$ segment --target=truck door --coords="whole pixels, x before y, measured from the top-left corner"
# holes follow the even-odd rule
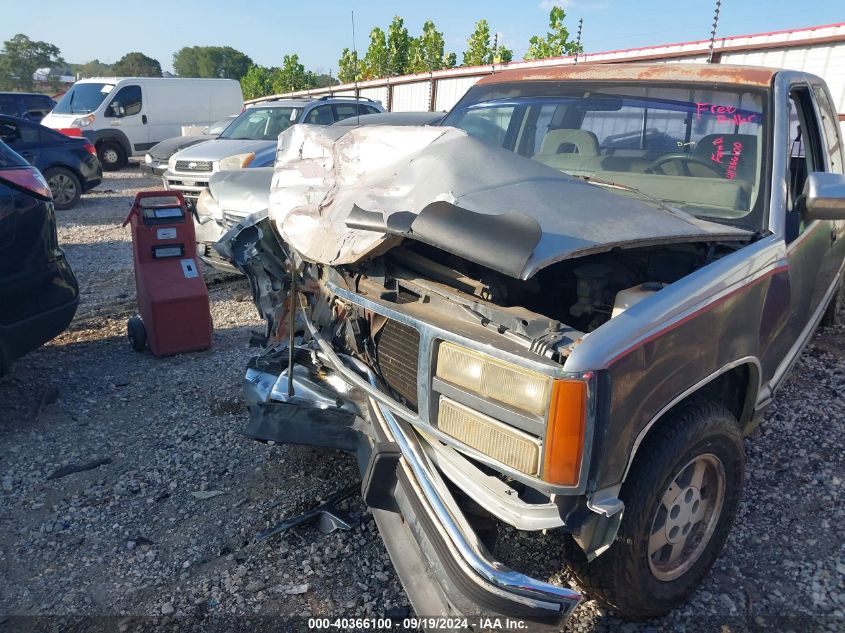
[[[142,88],[140,85],[129,84],[122,87],[112,97],[105,110],[105,116],[111,127],[118,129],[123,132],[128,139],[131,146],[133,154],[139,154],[149,148],[149,129]]]
[[[825,163],[824,171],[841,174],[845,173],[843,166],[845,162],[845,151],[840,134],[837,115],[825,86],[818,84],[813,84],[812,89],[816,105],[821,134],[823,159]],[[823,270],[822,277],[830,279],[835,279],[840,271],[845,255],[845,220],[828,221],[829,228],[830,248],[822,266]]]
[[[827,170],[827,163],[811,87],[805,83],[791,86],[789,98],[789,167],[787,175],[787,204],[785,230],[787,260],[789,265],[790,311],[783,333],[785,347],[791,347],[806,337],[824,307],[822,302],[836,275],[831,265],[831,256],[833,221],[807,221],[801,217],[801,198],[808,173]]]

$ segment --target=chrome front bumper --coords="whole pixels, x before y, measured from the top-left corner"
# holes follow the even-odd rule
[[[296,357],[316,359],[321,367],[317,370],[300,360],[294,366],[294,396],[287,396],[287,368],[281,371],[263,356],[253,360],[245,378],[245,391],[252,418],[244,433],[255,439],[339,448],[356,455],[362,477],[362,495],[370,506],[386,546],[415,611],[421,617],[465,617],[471,620],[495,615],[516,618],[532,623],[527,630],[557,630],[581,601],[580,593],[526,576],[497,562],[479,541],[431,458],[430,443],[381,401],[386,397],[372,371],[358,360],[335,354],[318,333],[315,339],[320,348],[296,349]],[[275,357],[281,364],[287,356],[287,351]]]
[[[204,189],[208,188],[209,181],[212,174],[211,172],[183,173],[173,172],[168,169],[162,175],[166,190],[181,191],[184,197],[194,203],[195,203]]]

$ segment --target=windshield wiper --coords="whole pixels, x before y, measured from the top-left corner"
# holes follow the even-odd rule
[[[611,188],[616,188],[636,194],[642,198],[650,201],[665,210],[674,213],[678,213],[678,209],[669,206],[662,200],[649,195],[640,190],[632,186],[590,176],[567,174],[569,175],[595,185]]]

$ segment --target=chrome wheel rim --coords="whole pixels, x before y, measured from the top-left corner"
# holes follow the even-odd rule
[[[117,152],[113,149],[107,149],[102,152],[102,157],[105,162],[110,164],[114,164],[118,162],[118,157]]]
[[[48,182],[55,203],[64,205],[72,202],[76,194],[76,186],[71,177],[62,173],[52,175]]]
[[[709,543],[720,517],[725,495],[725,469],[720,459],[711,452],[696,457],[681,468],[661,497],[653,519],[648,541],[648,559],[650,571],[660,581],[671,581],[686,573],[697,561]]]

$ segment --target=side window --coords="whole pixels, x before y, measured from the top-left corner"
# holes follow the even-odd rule
[[[843,173],[843,148],[839,142],[838,127],[836,112],[832,106],[824,89],[819,86],[814,86],[813,88],[821,118],[821,125],[824,135],[824,144],[827,149],[827,154],[829,159],[830,171],[836,173]]]
[[[359,112],[358,105],[354,103],[348,104],[336,104],[335,107],[336,118],[338,121],[346,119],[354,116],[358,116]]]
[[[17,116],[18,112],[17,100],[15,95],[4,94],[0,94],[0,114],[5,114],[15,116]]]
[[[505,144],[506,136],[515,112],[515,106],[508,105],[470,109],[454,124],[458,127],[475,137],[501,147]]]
[[[372,106],[364,105],[358,105],[360,115],[375,114],[379,113],[379,110]]]
[[[142,92],[140,86],[134,85],[122,87],[113,98],[106,110],[105,117],[119,117],[135,115],[141,112],[142,104]]]
[[[25,143],[36,143],[39,141],[38,132],[35,127],[6,121],[0,122],[0,140],[11,145],[19,145]]]
[[[48,112],[52,107],[48,104],[50,103],[47,97],[40,95],[25,95],[23,98],[26,111],[31,111]]]
[[[788,243],[801,234],[805,228],[799,213],[793,212],[796,203],[803,192],[805,182],[808,174],[823,168],[821,149],[821,142],[809,89],[804,87],[791,90],[789,98],[789,169],[787,187],[787,197],[786,238]]]
[[[304,122],[309,124],[324,125],[330,125],[334,122],[334,118],[331,105],[322,105],[314,108],[306,115]]]
[[[21,142],[21,135],[19,125],[11,122],[3,121],[0,124],[0,139],[5,143],[12,145]]]

